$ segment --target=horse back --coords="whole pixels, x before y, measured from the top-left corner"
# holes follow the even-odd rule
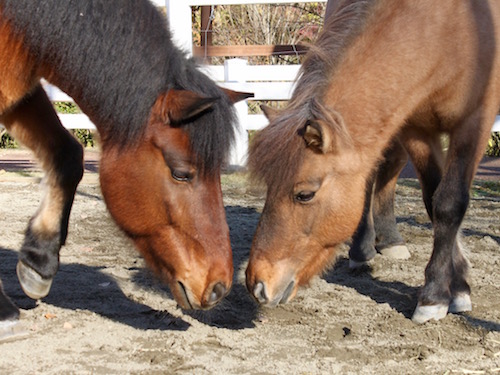
[[[497,21],[500,17],[500,1],[471,1],[465,0],[460,2],[427,2],[429,9],[424,9],[430,16],[422,29],[415,28],[414,37],[421,39],[428,48],[422,47],[422,64],[427,75],[422,75],[422,84],[427,95],[415,112],[421,115],[425,112],[428,117],[437,117],[442,131],[451,131],[455,124],[477,112],[478,108],[490,116],[495,113],[500,107],[500,25]],[[427,17],[424,12],[420,17]],[[485,129],[490,125],[484,124]],[[433,123],[432,119],[426,123]]]
[[[361,84],[363,89],[351,95],[362,101],[367,100],[366,107],[374,107],[381,112],[379,119],[392,119],[396,127],[409,118],[426,118],[418,123],[439,126],[439,131],[449,131],[464,119],[471,116],[480,109],[488,120],[482,123],[483,131],[490,130],[491,126],[488,122],[500,107],[500,22],[500,2],[494,0],[484,1],[472,1],[466,0],[450,2],[422,1],[380,0],[372,4],[364,28],[345,51],[331,80],[327,97],[341,113],[348,113],[353,99],[350,95],[346,101],[345,87],[356,87]],[[335,26],[335,13],[327,19],[326,28]],[[328,34],[324,39],[328,42]]]

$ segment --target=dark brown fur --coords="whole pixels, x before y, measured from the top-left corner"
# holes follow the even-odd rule
[[[15,137],[34,151],[46,171],[44,196],[40,208],[30,221],[20,255],[18,275],[25,292],[33,298],[45,297],[59,264],[59,250],[66,238],[69,215],[75,191],[83,172],[81,145],[63,128],[39,81],[44,78],[70,95],[97,127],[102,141],[100,173],[103,196],[114,219],[136,245],[148,263],[169,285],[176,299],[183,308],[205,309],[214,306],[231,288],[233,270],[231,249],[220,184],[220,169],[225,164],[233,138],[235,114],[231,104],[248,96],[221,89],[197,69],[196,65],[174,46],[165,19],[148,0],[46,0],[40,1],[0,0],[0,120]],[[17,310],[10,304],[0,319],[17,318]]]

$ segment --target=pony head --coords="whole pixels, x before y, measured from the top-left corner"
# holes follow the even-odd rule
[[[232,283],[233,269],[231,248],[222,197],[220,179],[220,170],[222,159],[213,156],[228,148],[227,140],[233,135],[215,134],[211,127],[214,121],[232,122],[233,114],[229,109],[232,102],[249,96],[228,91],[220,97],[207,97],[191,91],[170,89],[158,97],[154,105],[146,128],[139,141],[131,148],[103,140],[103,152],[100,170],[100,176],[102,192],[111,214],[116,222],[135,244],[149,265],[169,286],[176,300],[183,309],[208,309],[218,303],[229,291]],[[200,137],[202,141],[194,142],[192,137]]]

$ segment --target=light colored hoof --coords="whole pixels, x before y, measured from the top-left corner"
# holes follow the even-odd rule
[[[362,268],[370,265],[371,261],[367,261],[361,262],[355,261],[351,259],[349,259],[349,268],[352,270],[354,270]]]
[[[399,259],[404,260],[410,258],[411,255],[408,249],[405,245],[398,245],[386,248],[385,248],[380,251],[380,254],[387,257],[395,259]]]
[[[11,320],[9,321],[0,321],[0,342],[12,341],[18,339],[24,338],[28,336],[29,332],[16,320]]]
[[[448,305],[427,305],[423,306],[418,304],[416,308],[412,317],[412,321],[416,323],[421,324],[426,322],[430,320],[439,320],[443,318],[447,315],[448,309]]]
[[[52,283],[52,279],[44,279],[35,271],[30,267],[26,266],[23,262],[18,262],[17,265],[16,270],[19,281],[23,290],[26,295],[35,300],[45,297],[49,293]]]
[[[456,296],[452,301],[449,306],[448,312],[453,313],[459,313],[463,312],[470,311],[472,310],[472,306],[471,302],[470,295],[464,293]]]

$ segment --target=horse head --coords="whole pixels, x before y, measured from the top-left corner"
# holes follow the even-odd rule
[[[289,301],[294,297],[300,285],[304,285],[315,275],[323,270],[332,262],[336,247],[350,236],[360,220],[365,191],[353,191],[352,187],[362,183],[363,176],[358,173],[360,159],[352,151],[348,135],[343,133],[342,117],[337,112],[321,110],[315,115],[305,117],[293,108],[282,113],[265,110],[266,115],[270,118],[270,123],[253,141],[249,156],[249,165],[254,175],[265,182],[267,186],[266,202],[253,241],[246,277],[247,286],[250,292],[259,303],[272,306]]]
[[[225,98],[206,97],[190,91],[170,89],[158,97],[152,109],[147,127],[141,139],[132,148],[109,144],[103,139],[103,153],[100,170],[100,177],[102,192],[108,207],[115,221],[135,244],[149,265],[169,286],[176,300],[183,309],[209,309],[219,302],[229,291],[232,283],[233,269],[231,248],[222,197],[220,178],[220,165],[209,167],[204,166],[204,160],[193,148],[187,127],[209,127],[216,108],[223,101],[231,105],[231,100],[240,100],[248,96],[230,92]]]

